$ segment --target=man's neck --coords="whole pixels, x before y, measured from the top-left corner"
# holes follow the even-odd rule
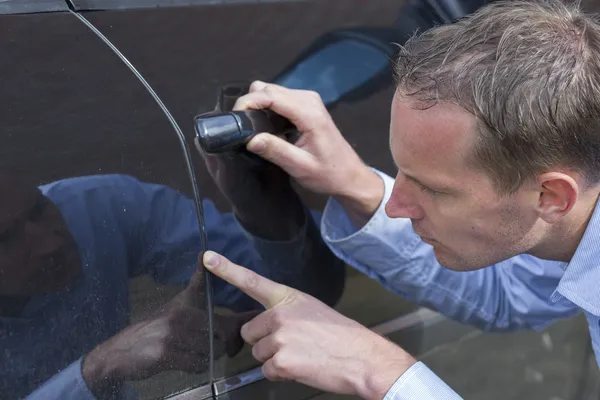
[[[599,191],[595,191],[584,196],[578,201],[578,205],[561,221],[553,227],[553,231],[546,240],[532,251],[531,254],[539,258],[556,261],[570,262],[574,255],[585,233],[596,207],[598,201]]]

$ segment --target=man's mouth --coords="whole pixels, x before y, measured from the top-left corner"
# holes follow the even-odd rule
[[[420,233],[416,232],[422,241],[433,246],[440,243],[436,241],[436,240],[425,235]]]

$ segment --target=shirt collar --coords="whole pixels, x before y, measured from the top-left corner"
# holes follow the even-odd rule
[[[600,316],[600,268],[600,201],[597,201],[594,211],[582,238],[573,257],[567,266],[565,272],[558,285],[557,292],[569,300],[589,313]]]

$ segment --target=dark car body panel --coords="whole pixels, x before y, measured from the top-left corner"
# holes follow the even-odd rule
[[[164,112],[124,62],[73,13],[78,12],[112,42],[151,85],[183,131],[191,156],[201,197],[212,199],[222,211],[231,207],[217,188],[193,146],[195,115],[214,109],[219,87],[229,81],[271,80],[290,69],[321,35],[339,29],[392,27],[404,2],[393,0],[242,1],[238,0],[38,0],[34,1],[0,0],[0,168],[41,184],[69,177],[105,174],[127,174],[146,182],[165,185],[191,198],[194,193],[181,143]],[[388,337],[418,357],[476,332],[406,301],[355,270],[348,267],[345,291],[336,309]],[[168,371],[132,384],[139,398],[218,399],[239,400],[259,398],[295,400],[313,398],[319,391],[292,382],[277,383],[265,381],[247,345],[236,357],[215,359],[214,376]],[[336,104],[331,113],[338,127],[367,164],[391,175],[396,174],[388,146],[389,112],[394,89],[390,78],[364,99]],[[144,275],[129,282],[132,324],[150,316],[183,288],[159,285]],[[327,199],[299,190],[307,205],[320,209]]]

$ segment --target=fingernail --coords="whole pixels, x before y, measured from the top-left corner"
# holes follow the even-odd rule
[[[265,151],[266,147],[266,143],[264,140],[258,139],[249,144],[249,150],[256,153],[261,153]]]
[[[207,251],[204,256],[204,263],[207,268],[210,269],[217,266],[219,262],[219,258],[216,253],[215,253],[211,251]]]

